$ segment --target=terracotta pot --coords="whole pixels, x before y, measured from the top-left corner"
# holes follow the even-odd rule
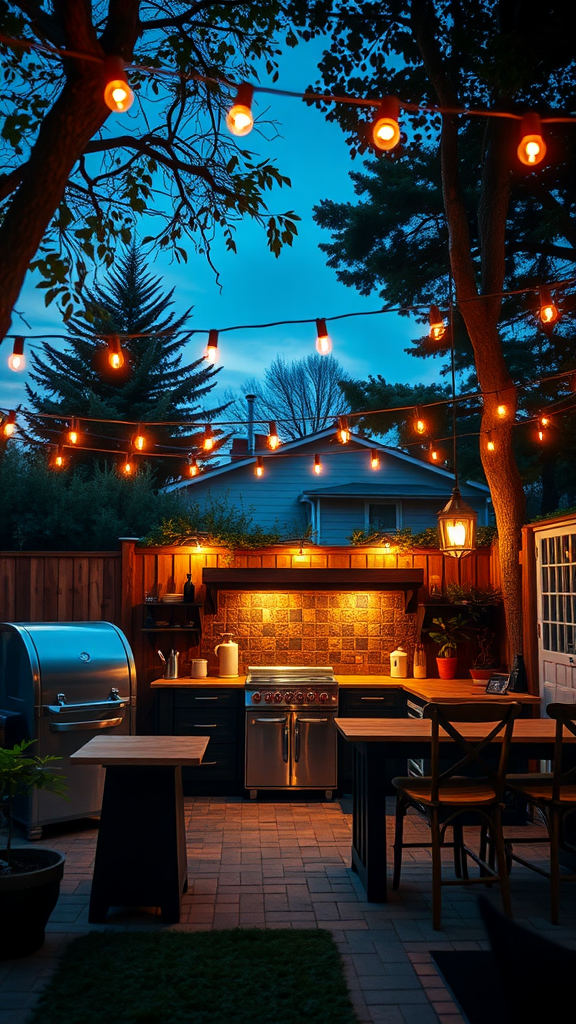
[[[472,668],[470,668],[470,675],[475,685],[484,686],[490,677],[496,670],[492,668],[491,669],[483,668]]]
[[[30,869],[10,875],[0,875],[0,918],[2,925],[0,936],[0,960],[25,956],[37,950],[44,942],[46,924],[57,902],[66,856],[58,851],[39,847],[14,849],[19,860],[30,864]]]
[[[437,657],[436,659],[439,677],[443,679],[452,679],[456,677],[458,661],[457,657],[446,658],[448,657]]]

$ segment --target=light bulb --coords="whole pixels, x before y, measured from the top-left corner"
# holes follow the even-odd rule
[[[146,439],[142,432],[141,424],[138,424],[136,432],[132,439],[132,444],[134,449],[138,451],[142,451],[146,446]]]
[[[326,321],[323,317],[316,320],[317,335],[316,346],[317,352],[321,355],[328,355],[332,349],[332,342],[328,334],[326,325]]]
[[[210,330],[209,333],[207,345],[204,354],[205,359],[212,364],[216,363],[218,359],[218,330]]]
[[[125,357],[121,347],[119,335],[113,335],[107,339],[107,343],[109,351],[108,358],[109,366],[114,370],[121,369],[124,365],[125,361]]]
[[[541,131],[541,124],[539,115],[535,113],[528,113],[523,116],[520,127],[520,141],[517,150],[518,157],[522,164],[532,167],[542,162],[546,154],[547,149]]]
[[[71,422],[70,428],[67,435],[69,443],[73,445],[79,444],[80,436],[77,419],[73,418]]]
[[[430,310],[429,319],[429,339],[436,341],[440,341],[443,337],[446,331],[446,327],[441,313],[437,306],[433,305]]]
[[[8,359],[8,367],[14,371],[20,371],[24,369],[26,364],[26,360],[23,352],[24,344],[24,337],[20,336],[15,338],[13,350]]]
[[[549,426],[550,422],[549,418],[547,416],[543,416],[540,418],[540,422],[541,426],[545,428]]]
[[[421,435],[426,432],[426,422],[422,418],[418,411],[416,409],[416,418],[414,422],[414,428],[417,433]]]
[[[251,109],[254,88],[245,82],[238,87],[236,96],[233,104],[226,116],[226,124],[231,133],[237,136],[246,136],[252,129],[254,121]]]
[[[275,450],[280,444],[280,440],[277,431],[276,425],[274,421],[269,421],[269,433],[267,438],[267,442],[268,446],[271,450]]]
[[[541,441],[542,442],[544,438],[544,432],[541,428],[538,432],[538,437],[540,442]]]
[[[390,96],[383,99],[372,123],[372,136],[373,144],[382,151],[390,151],[397,145],[400,139],[400,131],[398,122],[399,110],[399,100],[395,97]]]
[[[261,456],[258,456],[256,461],[255,472],[255,476],[261,477],[264,475],[264,471],[263,460]]]
[[[122,472],[123,470],[124,475],[128,476],[132,474],[133,468],[132,464],[128,456],[126,456],[126,459],[122,467]]]
[[[495,451],[495,443],[490,437],[487,441],[487,450],[492,452]]]
[[[436,462],[440,460],[439,452],[436,448],[432,447],[431,446],[430,453],[430,457],[431,461]]]
[[[191,457],[188,462],[188,473],[190,477],[194,477],[199,474],[199,467],[196,459]]]
[[[320,456],[317,453],[314,457],[314,473],[319,476],[322,472],[322,465]]]
[[[501,418],[505,418],[507,414],[507,409],[506,405],[499,403],[497,407],[497,415]]]
[[[124,62],[121,57],[107,57],[103,62],[103,73],[105,82],[104,91],[104,101],[111,111],[122,113],[130,108],[134,100],[134,94],[129,84],[124,68]]]
[[[2,424],[2,430],[5,437],[8,438],[13,436],[16,430],[16,424],[15,419],[16,415],[15,411],[10,411],[7,416],[4,420]]]
[[[460,521],[456,521],[447,524],[447,529],[449,541],[452,547],[457,548],[461,548],[465,544],[466,538],[466,525]]]
[[[346,445],[349,441],[351,436],[350,431],[348,424],[347,417],[341,416],[338,421],[338,430],[337,435],[339,442]]]
[[[211,451],[214,447],[215,440],[213,435],[211,425],[206,425],[204,433],[203,444],[203,449],[206,451]]]
[[[539,289],[540,299],[540,309],[539,313],[542,324],[550,324],[556,322],[559,316],[559,312],[558,309],[552,300],[550,292],[548,288],[543,287]]]
[[[380,461],[378,453],[376,450],[371,450],[371,468],[374,470],[378,469],[380,465]]]

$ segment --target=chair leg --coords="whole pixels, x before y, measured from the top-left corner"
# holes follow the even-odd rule
[[[403,826],[407,805],[398,792],[396,803],[395,831],[394,846],[394,863],[392,889],[398,889],[400,880],[402,860],[403,838]]]
[[[497,867],[500,885],[503,908],[506,917],[512,920],[512,910],[504,840],[503,836],[501,818],[501,810],[499,806],[495,806],[491,817],[492,827],[492,842],[495,849]]]
[[[463,834],[463,828],[460,821],[454,821],[453,826],[454,854],[454,869],[457,878],[468,879],[467,857],[464,845]]]
[[[551,808],[549,814],[550,856],[550,876],[551,898],[551,923],[555,925],[559,924],[559,900],[560,878],[559,851],[560,816],[557,811]]]
[[[441,862],[441,849],[439,815],[437,809],[433,809],[430,823],[431,827],[432,851],[432,885],[433,907],[433,930],[441,930],[441,897],[442,885]]]

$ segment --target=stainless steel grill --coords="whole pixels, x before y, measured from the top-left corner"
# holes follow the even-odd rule
[[[126,637],[115,624],[104,622],[0,623],[0,726],[4,722],[6,746],[25,738],[37,740],[34,750],[40,757],[51,753],[63,759],[59,764],[66,779],[69,801],[40,790],[18,804],[15,816],[26,825],[29,838],[40,838],[44,826],[51,823],[100,814],[105,769],[95,766],[78,766],[69,760],[71,754],[102,730],[116,734],[129,734],[135,732],[136,674],[133,656]]]

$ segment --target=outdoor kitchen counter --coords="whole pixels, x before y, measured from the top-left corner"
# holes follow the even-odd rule
[[[204,688],[209,687],[234,688],[243,689],[245,684],[246,675],[240,675],[237,677],[230,677],[226,678],[210,676],[198,678],[186,677],[181,677],[174,679],[167,679],[163,677],[153,680],[150,684],[151,688],[155,688],[160,689],[168,687],[173,688]]]

